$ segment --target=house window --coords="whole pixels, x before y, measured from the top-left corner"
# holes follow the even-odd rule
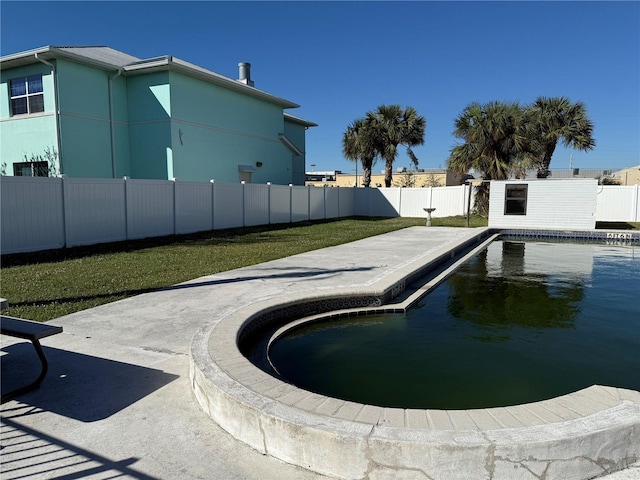
[[[505,202],[504,215],[526,215],[528,184],[507,184],[505,192]]]
[[[48,175],[48,162],[44,161],[45,162],[27,162],[15,163],[13,164],[14,176],[18,176],[47,177]]]
[[[11,115],[22,115],[36,113],[44,111],[44,101],[42,75],[37,75],[10,80],[10,91]]]

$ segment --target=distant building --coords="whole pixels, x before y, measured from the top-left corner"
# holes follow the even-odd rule
[[[305,175],[306,178],[305,183],[307,185],[318,183],[335,182],[337,175],[343,173],[339,170],[334,170],[330,171],[316,171],[306,172]]]
[[[617,180],[622,185],[640,185],[640,165],[628,168],[618,171],[613,174],[613,178]]]
[[[551,169],[550,174],[548,178],[559,179],[581,178],[588,179],[596,178],[597,179],[612,177],[614,171],[605,169],[594,169],[572,168],[570,169]],[[526,172],[526,179],[532,179],[537,177],[537,169],[531,169]]]
[[[392,187],[421,188],[443,186],[459,185],[463,183],[461,176],[455,175],[446,169],[426,169],[408,170],[403,167],[399,167],[393,174],[393,180]],[[307,178],[306,185],[319,186],[344,187],[362,187],[362,173],[344,173],[337,170],[326,172],[307,172]],[[384,172],[372,173],[370,187],[384,187]]]
[[[34,175],[65,174],[71,177],[161,179],[175,178],[190,181],[250,182],[303,185],[305,180],[305,131],[316,124],[284,112],[299,105],[255,88],[248,63],[239,63],[239,79],[235,80],[172,56],[141,59],[108,47],[45,47],[0,57],[0,122],[1,145],[0,152],[5,175]]]

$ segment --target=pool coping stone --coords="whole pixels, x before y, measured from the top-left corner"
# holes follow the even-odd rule
[[[437,259],[471,244],[479,246],[499,231],[483,228],[464,230],[420,254],[419,243],[394,265],[375,271],[375,275],[364,282],[285,292],[257,301],[250,301],[200,329],[191,345],[190,370],[191,384],[196,398],[207,415],[232,435],[262,453],[322,474],[344,479],[379,478],[417,471],[429,478],[455,479],[482,478],[492,479],[511,478],[516,469],[522,479],[587,479],[625,468],[640,459],[640,392],[597,385],[556,398],[519,406],[468,410],[445,410],[385,408],[355,403],[307,392],[274,377],[255,366],[243,355],[238,346],[240,334],[251,322],[271,311],[312,301],[324,302],[361,297],[387,299],[400,296],[411,279]],[[366,314],[368,310],[389,309],[387,303],[318,313],[299,321],[307,321],[332,316]],[[608,238],[616,242],[629,238],[582,232],[573,235],[562,232],[548,235],[557,238]],[[431,227],[413,227],[427,237]]]

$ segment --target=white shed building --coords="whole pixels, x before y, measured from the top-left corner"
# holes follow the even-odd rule
[[[564,180],[533,179],[529,180],[492,181],[490,186],[489,215],[488,225],[493,228],[590,230],[595,228],[598,182],[594,179],[570,179]]]

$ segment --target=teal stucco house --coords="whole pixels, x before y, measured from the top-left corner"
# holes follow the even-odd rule
[[[45,47],[0,57],[0,161],[4,175],[45,175],[65,174],[71,177],[100,178],[173,179],[193,181],[245,182],[305,185],[305,131],[316,124],[294,116],[284,111],[300,105],[255,88],[250,73],[250,63],[239,63],[239,79],[232,79],[171,56],[143,59],[106,47]]]

